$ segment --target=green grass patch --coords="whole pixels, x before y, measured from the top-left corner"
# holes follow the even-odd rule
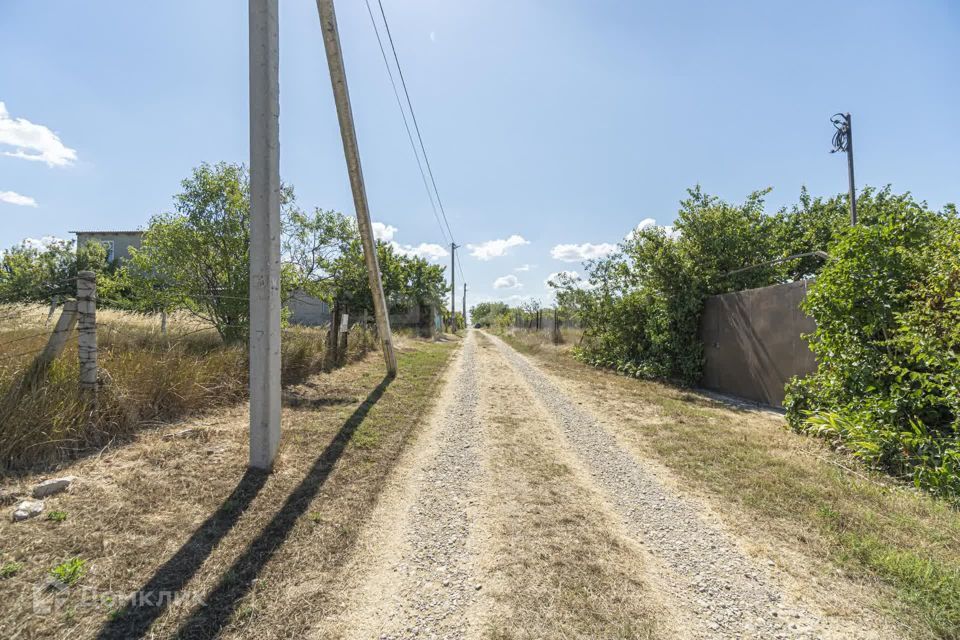
[[[50,570],[50,575],[63,584],[70,586],[75,585],[86,572],[86,561],[81,558],[75,557],[60,564]]]
[[[64,522],[67,518],[67,512],[62,510],[56,510],[48,513],[46,517],[47,521],[59,522]]]
[[[375,449],[380,445],[385,435],[397,427],[396,421],[389,419],[390,412],[400,410],[406,413],[415,412],[418,407],[428,402],[428,395],[433,393],[438,371],[442,371],[444,365],[456,343],[452,342],[437,342],[425,344],[416,350],[399,352],[398,357],[398,382],[404,386],[404,393],[388,406],[379,403],[371,408],[366,418],[352,436],[351,445],[363,449]]]
[[[18,574],[23,567],[22,563],[16,562],[7,562],[0,566],[0,579],[8,579]]]

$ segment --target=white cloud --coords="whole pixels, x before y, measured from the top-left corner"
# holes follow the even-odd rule
[[[488,241],[477,245],[469,244],[467,246],[471,251],[470,255],[484,261],[492,260],[492,258],[505,256],[509,248],[530,244],[530,242],[519,235],[514,234],[505,239],[497,239]]]
[[[0,202],[4,202],[9,204],[21,206],[37,207],[38,206],[34,198],[22,195],[12,191],[0,191]]]
[[[390,245],[396,253],[406,256],[414,256],[423,258],[429,261],[437,262],[442,258],[449,255],[448,251],[438,244],[428,243],[422,243],[416,246],[407,245],[403,245],[391,240]]]
[[[49,166],[65,166],[75,163],[77,156],[76,151],[65,146],[54,132],[45,126],[33,123],[23,118],[12,118],[9,114],[4,103],[0,101],[0,146],[12,147],[13,151],[3,150],[3,155],[25,159],[44,162]]]
[[[386,242],[392,241],[398,230],[396,227],[380,222],[373,221],[372,225],[372,229],[375,240]]]
[[[625,235],[624,240],[629,241],[633,239],[635,233],[640,232],[645,230],[656,226],[656,221],[651,218],[645,218],[632,230]]]
[[[554,259],[566,262],[581,262],[592,259],[601,258],[606,256],[616,251],[616,245],[608,243],[593,244],[591,243],[585,243],[581,244],[560,244],[553,247],[551,251],[551,255]]]
[[[375,221],[372,224],[372,229],[375,240],[388,243],[396,254],[411,257],[418,257],[435,262],[449,255],[448,251],[438,244],[430,243],[424,243],[414,246],[401,244],[393,239],[400,229],[391,225]]]
[[[38,239],[34,238],[25,238],[22,242],[22,246],[29,248],[40,250],[44,250],[52,246],[59,245],[64,245],[71,244],[71,241],[54,236],[44,236]]]
[[[575,280],[580,280],[581,278],[580,274],[576,271],[562,270],[564,271],[554,272],[549,275],[544,282],[545,286],[549,287],[551,281],[555,280],[562,275],[566,275]]]
[[[494,281],[493,286],[496,289],[517,289],[523,287],[515,275],[510,274],[499,277]]]
[[[656,224],[655,220],[650,218],[646,218],[640,222],[635,229],[628,232],[624,238],[625,241],[631,241],[634,237],[635,233],[649,228],[658,227],[664,231],[665,235],[669,238],[677,238],[682,234],[673,225],[660,226]]]
[[[432,42],[436,42],[436,33],[433,31],[431,31],[429,35],[429,37]]]
[[[536,267],[536,265],[524,264],[514,269],[515,272],[527,272]]]

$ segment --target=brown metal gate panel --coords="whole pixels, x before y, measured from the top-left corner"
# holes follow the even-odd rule
[[[705,362],[701,383],[703,387],[777,407],[782,407],[786,382],[793,376],[803,376],[816,370],[816,361],[806,342],[800,335],[810,333],[815,329],[815,322],[798,307],[806,295],[808,280],[797,282],[713,296],[706,300],[701,323],[701,335],[704,345]]]

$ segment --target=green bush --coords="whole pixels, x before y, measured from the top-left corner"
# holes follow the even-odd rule
[[[575,311],[583,324],[584,338],[574,354],[591,365],[614,369],[626,375],[695,384],[702,374],[703,349],[698,332],[704,300],[710,295],[815,277],[803,307],[818,323],[809,341],[818,361],[817,373],[787,384],[787,421],[796,431],[824,436],[868,463],[942,496],[960,496],[960,225],[953,205],[937,213],[908,194],[894,194],[889,187],[879,190],[865,188],[858,199],[859,226],[849,226],[847,197],[813,198],[804,190],[797,205],[768,216],[763,211],[764,192],[753,193],[743,204],[729,204],[694,188],[682,205],[673,228],[650,227],[631,233],[614,255],[586,264],[588,282],[569,277],[557,277],[558,304]],[[829,260],[811,256],[740,271],[745,267],[812,251],[827,251]]]
[[[817,373],[789,384],[786,404],[788,421],[795,430],[828,437],[871,465],[899,476],[912,478],[915,484],[942,496],[960,494],[960,441],[958,437],[960,394],[960,225],[952,207],[938,214],[907,195],[894,196],[887,190],[860,198],[860,225],[844,231],[830,250],[832,258],[809,291],[803,307],[818,322],[809,342],[819,361]]]
[[[838,208],[831,201],[825,203],[802,194],[803,206],[771,216],[764,214],[764,190],[751,194],[743,204],[731,204],[702,192],[699,187],[689,191],[672,228],[650,227],[634,231],[621,245],[618,254],[586,264],[590,286],[571,279],[558,281],[558,302],[576,309],[585,329],[584,341],[575,353],[591,365],[612,368],[631,376],[668,379],[683,384],[696,384],[702,372],[703,350],[699,335],[700,316],[705,298],[709,295],[783,282],[803,265],[769,265],[733,274],[729,272],[798,252],[821,248],[808,246],[822,235],[830,236]]]

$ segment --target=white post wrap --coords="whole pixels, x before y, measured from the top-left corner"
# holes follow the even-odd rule
[[[262,469],[271,469],[279,445],[281,404],[280,373],[280,339],[281,313],[280,290],[280,186],[279,163],[279,61],[278,0],[249,0],[250,174],[250,310],[249,360],[250,374],[250,467]]]

